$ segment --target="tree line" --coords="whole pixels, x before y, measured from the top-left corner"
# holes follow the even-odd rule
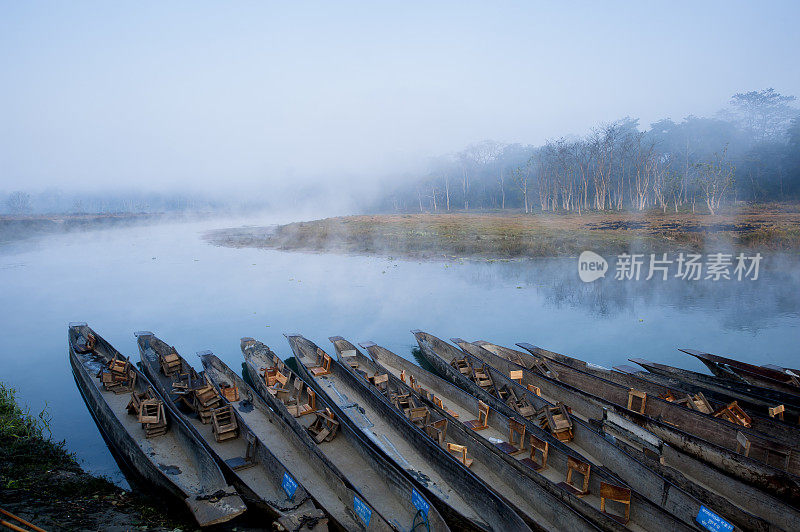
[[[470,145],[461,151],[433,160],[428,172],[411,185],[401,185],[382,199],[380,209],[400,211],[440,212],[454,210],[495,209],[519,209],[525,212],[572,212],[652,209],[714,213],[724,204],[733,202],[796,201],[800,198],[800,112],[792,105],[795,98],[768,89],[734,94],[728,107],[711,118],[690,116],[678,122],[663,118],[642,132],[637,119],[627,118],[595,127],[584,137],[564,137],[548,141],[542,146],[508,144],[487,140]]]

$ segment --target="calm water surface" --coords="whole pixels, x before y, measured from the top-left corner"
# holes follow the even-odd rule
[[[17,388],[24,403],[37,412],[46,405],[52,415],[53,437],[66,440],[88,470],[106,475],[121,485],[125,482],[88,413],[71,375],[66,346],[67,322],[86,321],[123,353],[139,360],[133,331],[147,329],[156,333],[199,367],[195,352],[209,348],[235,369],[240,367],[239,337],[253,335],[285,357],[290,353],[282,333],[298,331],[328,349],[328,336],[341,335],[355,342],[372,340],[408,357],[415,340],[408,330],[421,328],[443,338],[484,339],[507,345],[525,341],[607,366],[625,362],[628,357],[640,356],[702,371],[697,361],[676,351],[678,347],[691,347],[751,361],[797,367],[800,336],[800,260],[797,256],[765,257],[759,280],[746,282],[630,281],[601,280],[587,285],[578,280],[575,259],[504,262],[416,262],[386,258],[221,248],[208,245],[199,236],[207,229],[226,226],[225,222],[208,222],[126,228],[53,236],[0,247],[0,304],[4,342],[0,355],[0,380]]]

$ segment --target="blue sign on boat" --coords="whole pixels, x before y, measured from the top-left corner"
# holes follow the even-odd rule
[[[416,489],[412,488],[412,503],[414,507],[421,511],[422,514],[427,518],[430,505]]]
[[[287,473],[289,472],[284,472],[282,483],[282,486],[287,496],[290,500],[293,499],[295,493],[298,486],[297,482]]]
[[[701,505],[701,507],[695,520],[706,529],[712,532],[731,532],[734,530],[734,526],[704,506]]]
[[[370,508],[361,499],[354,495],[354,509],[356,513],[361,519],[364,522],[365,526],[368,526],[370,521],[372,512]]]

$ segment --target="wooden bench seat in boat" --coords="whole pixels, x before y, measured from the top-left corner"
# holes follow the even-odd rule
[[[447,442],[447,449],[451,454],[455,455],[458,460],[467,467],[470,468],[474,460],[467,457],[467,448],[468,447]]]
[[[628,394],[627,409],[643,414],[645,413],[647,394],[644,392],[637,390],[633,388],[630,388]],[[636,408],[637,398],[639,403],[638,408]]]
[[[739,406],[737,401],[733,401],[713,414],[715,418],[721,418],[735,424],[750,428],[752,424],[752,420],[749,415],[745,413],[743,409]]]
[[[392,394],[392,401],[396,408],[397,408],[403,412],[407,415],[410,408],[417,406],[415,401],[411,394]]]
[[[769,417],[778,419],[782,421],[784,420],[785,406],[783,404],[773,407],[768,407],[768,413]]]
[[[420,428],[424,428],[428,424],[430,417],[430,412],[428,408],[424,406],[419,407],[415,407],[408,409],[407,415],[408,419],[415,425]]]
[[[488,428],[489,405],[479,400],[478,403],[478,419],[472,420],[464,421],[464,424],[468,427],[474,430],[482,430]]]
[[[339,422],[335,419],[334,415],[329,408],[325,408],[325,412],[318,410],[315,412],[316,418],[307,429],[307,430],[318,444],[324,441],[331,441],[335,436],[339,427]]]
[[[200,420],[204,424],[208,424],[212,422],[212,411],[222,405],[222,399],[213,386],[207,380],[205,385],[194,390],[193,395],[193,407],[197,414]]]
[[[526,429],[524,424],[513,419],[509,419],[509,438],[507,442],[501,442],[496,445],[499,449],[507,454],[514,455],[524,452],[525,446],[525,437]]]
[[[537,413],[536,407],[532,406],[526,397],[519,397],[512,387],[508,387],[507,393],[506,404],[521,415],[527,419],[532,419]]]
[[[631,495],[631,489],[625,487],[613,485],[602,481],[600,483],[600,511],[624,525],[628,523],[630,517]],[[624,511],[623,515],[612,513],[607,510],[607,501],[614,501],[624,506]]]
[[[561,441],[568,442],[573,439],[573,425],[568,411],[563,403],[558,402],[555,407],[543,407],[536,416],[541,427],[549,431]]]
[[[279,372],[275,376],[275,381],[274,385],[268,387],[267,390],[271,395],[285,404],[292,404],[296,402],[296,400],[293,394],[293,389],[287,385],[289,380],[287,376]]]
[[[387,392],[388,387],[388,383],[389,379],[388,374],[377,374],[368,378],[368,381],[381,391],[383,393]]]
[[[748,437],[740,431],[737,431],[736,440],[736,452],[748,457],[752,455],[759,455],[760,459],[766,463],[780,469],[791,472],[789,468],[793,450],[783,446],[778,447],[777,444],[771,444],[764,441],[752,443]]]
[[[576,459],[570,456],[568,456],[567,464],[568,468],[566,479],[564,482],[560,482],[558,486],[575,495],[578,497],[582,497],[588,494],[589,480],[591,468],[590,464]],[[573,473],[577,473],[583,475],[582,483],[579,487],[573,484],[572,481]]]
[[[529,435],[530,451],[529,457],[521,460],[522,463],[535,471],[539,471],[547,468],[547,462],[549,451],[549,443],[540,439],[533,435]],[[540,461],[536,461],[536,456],[537,450],[541,457]]]
[[[135,385],[137,376],[130,363],[128,358],[125,359],[119,358],[115,355],[105,368],[100,370],[97,375],[106,391],[111,391],[116,394],[128,393],[135,389]]]
[[[83,336],[79,336],[76,340],[74,344],[74,348],[77,353],[84,354],[89,353],[94,351],[96,344],[96,338],[92,333],[88,333],[87,337],[83,340]]]
[[[177,353],[173,348],[172,352],[162,356],[159,356],[159,361],[161,369],[165,376],[170,376],[174,373],[180,371],[181,367],[181,361],[180,357]]]
[[[296,398],[295,403],[287,406],[287,409],[294,418],[299,417],[316,412],[316,394],[312,388],[304,385],[306,384],[300,378],[295,378],[295,382]],[[300,399],[304,390],[305,390],[307,398],[305,403],[301,404]]]
[[[145,431],[146,438],[151,438],[159,436],[167,432],[167,421],[164,404],[161,400],[154,398],[156,397],[151,387],[146,392],[139,394],[132,392],[131,398],[127,409],[129,414],[135,415]]]
[[[479,369],[474,369],[474,382],[479,385],[482,389],[489,391],[495,388],[495,386],[489,370],[488,370],[485,365]]]
[[[141,410],[141,405],[144,400],[153,398],[154,394],[152,387],[148,387],[148,388],[145,392],[139,393],[135,391],[131,391],[131,398],[126,408],[129,414],[134,415],[138,417]]]
[[[468,359],[465,357],[461,359],[455,358],[451,361],[451,365],[457,369],[458,369],[461,374],[473,380],[473,369]]]
[[[232,386],[226,383],[221,383],[220,388],[222,395],[226,400],[230,402],[234,402],[239,400],[239,393],[238,386],[234,385]]]
[[[713,409],[702,392],[692,395],[687,394],[682,398],[676,397],[672,390],[659,395],[659,398],[672,403],[684,406],[690,409],[698,411],[705,414],[709,414],[713,413]]]
[[[262,376],[267,387],[271,387],[275,385],[276,381],[276,377],[278,373],[278,367],[271,367],[269,368],[262,368]]]
[[[307,368],[311,373],[312,375],[316,377],[330,374],[330,367],[332,360],[330,356],[319,348],[317,349],[318,361],[318,365],[314,366],[310,366]]]
[[[217,442],[221,442],[238,437],[238,424],[232,405],[226,405],[212,410],[212,431]]]
[[[425,426],[426,434],[438,443],[441,447],[445,447],[446,436],[448,423],[448,420],[444,418]]]

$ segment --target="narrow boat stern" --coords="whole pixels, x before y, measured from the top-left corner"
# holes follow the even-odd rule
[[[205,527],[216,525],[229,521],[242,514],[246,511],[246,506],[235,490],[232,486],[226,486],[225,489],[212,494],[202,495],[185,499],[187,506],[200,526]]]

